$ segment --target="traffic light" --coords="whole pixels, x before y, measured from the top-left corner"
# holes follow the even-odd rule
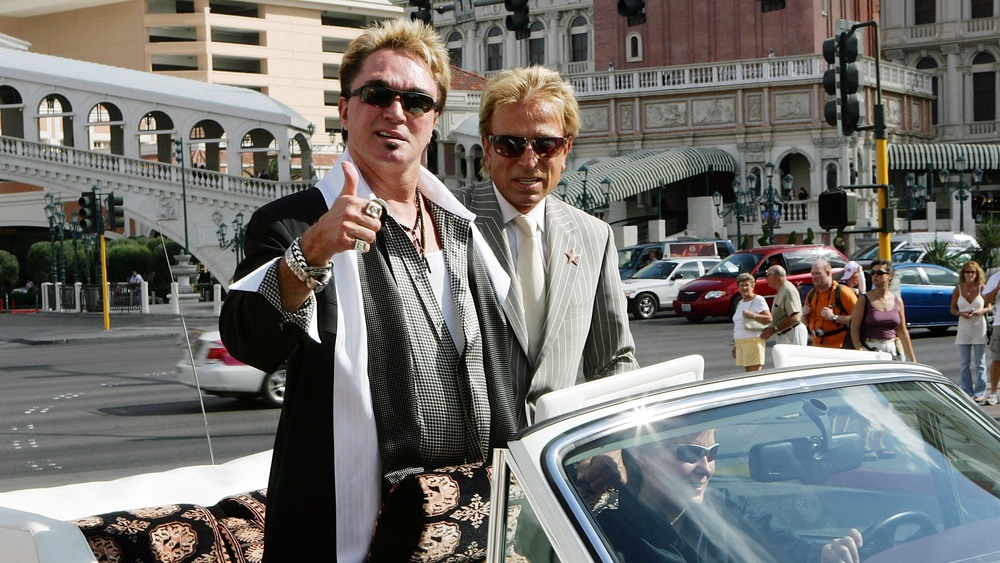
[[[645,0],[618,0],[617,10],[619,15],[627,18],[627,25],[630,26],[642,24],[646,22],[645,9]]]
[[[431,0],[409,0],[410,5],[417,8],[416,10],[410,13],[410,20],[419,20],[429,25],[432,25]]]
[[[832,126],[838,127],[838,133],[840,130],[838,111],[838,107],[840,98],[838,80],[839,69],[838,58],[837,37],[827,38],[823,43],[822,50],[825,61],[833,66],[824,72],[823,79],[824,90],[829,95],[835,98],[826,102],[824,108],[824,115],[827,123]]]
[[[108,213],[108,230],[115,231],[120,228],[124,228],[125,224],[124,219],[123,198],[111,192],[106,198]]]
[[[515,32],[515,36],[518,40],[527,38],[530,34],[529,27],[529,18],[528,0],[504,0],[505,9],[511,13],[505,19],[506,30]]]
[[[828,124],[836,126],[840,135],[849,136],[857,131],[862,122],[863,110],[863,102],[861,98],[861,77],[856,63],[859,53],[859,39],[854,33],[842,32],[838,36],[825,40],[823,44],[824,59],[834,67],[824,73],[823,82],[826,93],[835,97],[826,103],[823,113]]]
[[[856,63],[859,53],[859,41],[856,35],[843,32],[838,46],[839,80],[839,87],[841,100],[840,127],[842,135],[849,135],[855,132],[860,124],[862,114],[860,97],[861,93],[860,74]]]
[[[824,230],[839,229],[855,225],[857,220],[857,195],[842,189],[826,190],[818,196],[819,224]]]
[[[78,214],[78,224],[84,233],[89,233],[100,234],[104,232],[99,195],[96,187],[89,192],[84,192],[78,200],[80,207]]]

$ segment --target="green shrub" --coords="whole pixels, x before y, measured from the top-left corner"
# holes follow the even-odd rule
[[[16,256],[5,250],[0,250],[0,285],[6,284],[12,286],[16,284],[19,278],[20,269]]]
[[[107,242],[106,250],[107,258],[108,282],[127,282],[131,275],[132,270],[136,270],[145,277],[150,270],[153,260],[152,254],[147,246],[138,240],[130,238],[122,238]]]

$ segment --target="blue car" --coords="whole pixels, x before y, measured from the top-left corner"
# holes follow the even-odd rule
[[[951,327],[957,326],[958,318],[950,314],[951,298],[959,279],[957,272],[942,266],[923,263],[905,263],[894,266],[894,282],[898,281],[905,308],[908,328],[927,328],[934,332],[945,332]]]

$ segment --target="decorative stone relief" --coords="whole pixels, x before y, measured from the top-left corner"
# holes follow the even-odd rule
[[[921,107],[919,103],[915,101],[911,103],[911,109],[910,113],[911,117],[911,129],[918,131],[921,129]]]
[[[891,124],[900,125],[902,121],[901,101],[897,98],[885,97],[886,107],[886,123]]]
[[[618,106],[619,116],[619,130],[625,131],[634,130],[634,105],[630,104],[623,104]]]
[[[609,109],[607,106],[602,106],[598,107],[581,108],[581,131],[591,132],[608,131],[610,122]]]
[[[784,93],[776,93],[774,96],[774,118],[778,120],[809,119],[811,115],[810,100],[809,92],[786,92]]]
[[[733,124],[735,121],[735,100],[731,97],[725,98],[703,99],[697,99],[692,101],[693,124],[698,125]]]
[[[666,102],[662,103],[649,103],[644,106],[645,120],[648,128],[657,128],[683,126],[687,125],[687,106],[685,102]]]
[[[773,148],[773,142],[747,142],[737,144],[738,149],[742,152],[761,152],[768,151]]]
[[[745,97],[746,101],[746,120],[749,122],[761,122],[763,118],[762,113],[762,94],[750,94]]]
[[[159,199],[158,214],[159,219],[164,220],[168,220],[177,219],[177,204],[171,197],[166,196]]]

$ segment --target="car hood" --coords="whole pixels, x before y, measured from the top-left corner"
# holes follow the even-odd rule
[[[688,291],[709,291],[724,288],[728,286],[732,286],[735,287],[735,278],[699,278],[694,280],[693,280],[683,286],[683,290]]]
[[[669,281],[664,279],[629,279],[627,280],[623,280],[622,283],[624,289],[640,290],[666,286],[670,285]]]

